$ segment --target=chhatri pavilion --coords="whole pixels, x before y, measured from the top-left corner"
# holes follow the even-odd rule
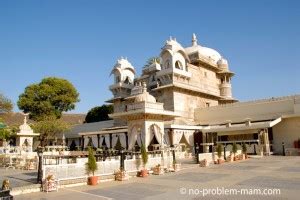
[[[240,144],[246,142],[249,146],[248,153],[269,155],[282,152],[282,143],[284,142],[285,148],[293,149],[294,143],[300,136],[300,96],[291,96],[244,102],[238,102],[232,95],[232,89],[231,80],[235,74],[229,68],[228,61],[216,50],[202,46],[197,40],[197,36],[193,34],[190,47],[183,47],[174,37],[167,40],[162,48],[158,59],[150,65],[143,68],[141,76],[137,76],[134,66],[125,58],[118,59],[112,70],[113,81],[109,88],[113,96],[108,102],[114,105],[114,113],[109,116],[114,120],[81,125],[86,128],[77,128],[79,135],[75,136],[67,135],[68,145],[73,141],[83,148],[89,145],[99,148],[114,148],[119,140],[124,150],[136,150],[143,142],[149,150],[159,149],[166,146],[183,147],[187,151],[194,153],[195,146],[199,146],[200,152],[211,152],[214,144],[222,143],[230,150],[233,142]]]

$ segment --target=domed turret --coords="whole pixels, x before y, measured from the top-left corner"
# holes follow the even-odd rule
[[[192,54],[197,53],[198,55],[197,55],[196,59],[198,59],[198,56],[209,60],[213,62],[213,64],[217,65],[217,62],[222,58],[220,54],[215,50],[211,48],[205,47],[202,46],[197,43],[197,38],[195,34],[193,34],[192,39],[192,46],[190,47],[185,48],[185,52],[190,56]],[[191,60],[192,62],[192,57]]]
[[[110,89],[114,95],[114,97],[125,97],[129,95],[131,90],[132,89],[134,85],[133,85],[135,73],[134,67],[132,65],[126,58],[120,58],[122,59],[118,59],[116,64],[115,64],[111,73],[111,76],[113,73],[114,77],[114,82],[110,87]]]
[[[228,61],[226,59],[222,58],[218,60],[217,64],[220,69],[224,71],[228,71]]]
[[[32,134],[33,132],[32,128],[27,124],[27,118],[25,114],[24,119],[24,123],[23,124],[19,126],[20,132],[22,134]]]
[[[129,84],[133,83],[135,72],[135,70],[131,63],[125,58],[126,59],[123,58],[119,59],[118,58],[117,62],[114,67],[111,73],[112,74],[114,74],[115,78],[115,83],[124,82],[128,84]]]
[[[142,102],[156,103],[156,100],[154,96],[150,95],[147,91],[146,83],[144,81],[143,84],[143,92],[135,97],[134,101],[135,103]]]

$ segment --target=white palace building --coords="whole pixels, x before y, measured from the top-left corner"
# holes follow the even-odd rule
[[[110,73],[114,76],[114,82],[108,87],[114,96],[106,102],[114,104],[114,113],[109,116],[114,120],[81,125],[74,128],[75,133],[67,135],[69,144],[76,138],[76,143],[84,149],[88,144],[98,148],[114,148],[119,140],[125,150],[138,150],[143,142],[149,151],[171,146],[177,147],[187,152],[194,153],[195,146],[200,146],[200,153],[211,152],[216,143],[223,143],[229,151],[233,142],[240,144],[244,142],[249,145],[248,152],[254,154],[283,154],[283,142],[286,150],[298,152],[294,147],[294,142],[300,138],[300,96],[291,96],[244,102],[239,102],[233,98],[231,80],[235,74],[230,71],[227,60],[220,55],[216,50],[202,46],[197,41],[196,35],[193,34],[191,46],[185,48],[174,38],[170,38],[163,46],[159,55],[159,61],[155,61],[149,66],[143,68],[141,76],[137,76],[135,69],[127,59],[119,59]]]

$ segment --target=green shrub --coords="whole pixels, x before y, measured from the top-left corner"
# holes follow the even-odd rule
[[[242,146],[242,151],[245,155],[247,152],[247,147],[246,143],[243,143]]]
[[[96,159],[93,152],[92,148],[88,147],[88,162],[86,164],[86,170],[88,175],[92,173],[94,177],[95,170],[96,172],[98,169],[97,162],[96,164]]]
[[[235,155],[236,154],[238,149],[237,148],[237,144],[234,142],[232,146],[232,151],[234,154]]]
[[[145,167],[148,161],[148,153],[144,144],[142,142],[141,147],[141,152],[142,160],[144,167]]]
[[[223,149],[223,145],[222,144],[218,144],[217,147],[217,153],[219,160],[221,158]]]

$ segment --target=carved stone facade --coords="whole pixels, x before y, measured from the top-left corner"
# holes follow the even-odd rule
[[[228,62],[216,51],[212,49],[198,45],[196,36],[193,33],[192,42],[192,46],[185,48],[177,42],[175,38],[171,38],[167,40],[160,53],[159,58],[154,61],[150,65],[143,68],[141,76],[134,78],[135,74],[134,67],[130,64],[128,60],[123,58],[119,59],[112,72],[115,82],[109,87],[115,97],[107,102],[114,103],[114,112],[123,112],[127,109],[128,105],[132,103],[131,97],[139,93],[142,89],[142,83],[146,83],[148,92],[155,97],[157,102],[163,103],[165,110],[176,112],[182,118],[192,121],[194,121],[194,109],[235,102],[236,100],[232,98],[231,85],[231,78],[234,74],[228,70]],[[122,124],[119,119],[116,123]]]

